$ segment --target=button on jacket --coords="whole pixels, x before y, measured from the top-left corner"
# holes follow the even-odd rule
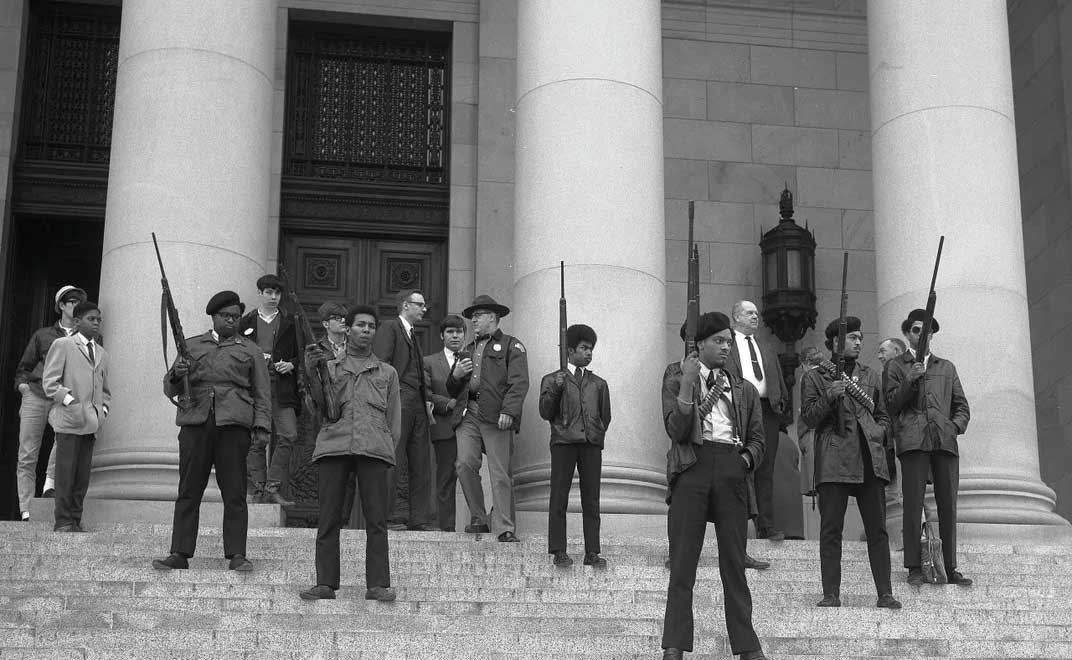
[[[476,420],[490,424],[497,424],[500,413],[510,415],[514,422],[514,431],[519,430],[524,401],[529,387],[526,351],[519,340],[496,329],[484,347],[477,401],[478,405]],[[456,379],[452,374],[448,377],[447,388],[452,397],[458,398],[463,387],[468,388],[472,374],[462,379]],[[464,349],[472,355],[475,348],[475,342],[471,342]]]
[[[580,380],[567,369],[549,373],[542,379],[539,400],[539,411],[542,418],[550,422],[551,430],[550,445],[586,443],[603,448],[605,434],[611,419],[609,391],[606,381],[590,371],[586,371]],[[565,378],[562,388],[555,385],[555,375],[564,372]]]
[[[897,455],[916,450],[947,452],[959,456],[957,436],[965,432],[970,418],[970,410],[954,364],[931,353],[924,375],[914,382],[908,378],[914,358],[908,352],[888,362],[885,386],[886,403],[891,417]],[[919,389],[921,385],[926,389],[926,406],[920,407]],[[924,433],[928,425],[937,430],[936,434]]]
[[[266,430],[271,429],[271,397],[268,371],[262,354],[256,344],[237,336],[216,341],[211,332],[186,339],[192,359],[189,375],[192,403],[187,407],[177,409],[176,422],[178,426],[199,425],[207,422],[210,411],[215,410],[215,426],[235,425]],[[183,384],[182,379],[174,377],[174,365],[164,377],[164,393],[171,398],[182,394]]]

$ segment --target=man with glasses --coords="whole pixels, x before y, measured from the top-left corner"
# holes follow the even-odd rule
[[[973,582],[956,570],[956,501],[959,484],[959,450],[957,436],[965,432],[970,418],[969,407],[954,364],[929,352],[917,362],[917,349],[926,314],[924,309],[914,309],[900,326],[909,350],[886,364],[884,390],[901,466],[901,479],[904,502],[903,537],[905,567],[909,570],[908,583],[919,587],[924,581],[921,565],[920,521],[928,476],[932,477],[945,565],[950,584],[970,586]],[[931,319],[931,333],[936,336],[940,326],[936,319]]]
[[[191,360],[178,357],[163,379],[164,392],[169,398],[186,395],[184,378],[189,382],[189,403],[179,402],[175,421],[179,428],[179,485],[175,507],[170,555],[162,560],[153,560],[153,567],[159,570],[188,569],[188,559],[194,555],[198,530],[200,502],[214,466],[224,508],[222,536],[225,556],[230,560],[229,570],[251,571],[254,565],[246,559],[248,514],[246,499],[246,461],[252,434],[258,442],[266,442],[271,428],[271,394],[267,364],[258,345],[237,335],[236,328],[245,306],[234,291],[222,291],[212,296],[205,311],[212,318],[213,328],[204,334],[186,339]]]
[[[38,459],[48,415],[52,402],[44,393],[42,386],[42,376],[45,359],[52,344],[57,339],[71,336],[76,332],[77,324],[73,316],[73,310],[78,304],[87,300],[86,291],[71,285],[60,287],[55,297],[55,309],[61,316],[57,322],[36,331],[28,343],[18,364],[15,379],[16,388],[22,397],[20,411],[19,449],[17,467],[17,486],[22,521],[30,520],[29,502],[35,496]],[[56,462],[56,452],[54,447],[49,456],[43,490],[44,497],[51,497],[54,493]]]
[[[409,529],[419,531],[433,531],[437,529],[433,523],[431,450],[429,436],[430,396],[425,378],[422,353],[414,327],[422,319],[427,308],[425,297],[420,290],[402,290],[398,297],[398,318],[384,320],[376,332],[373,342],[373,351],[379,359],[391,365],[398,373],[402,414],[402,427],[396,450],[395,464],[388,474],[388,494],[390,510],[387,528],[392,530]],[[408,467],[408,526],[402,508],[406,503],[399,493],[400,473]]]

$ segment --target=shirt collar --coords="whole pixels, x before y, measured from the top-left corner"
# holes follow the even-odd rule
[[[93,343],[93,340],[88,340],[85,336],[78,332],[76,332],[69,336],[73,336],[76,343],[83,347],[90,343]]]
[[[258,307],[257,314],[260,319],[266,323],[271,323],[278,317],[279,313],[278,307],[274,312],[269,315],[265,315]]]
[[[220,341],[220,336],[214,329],[210,331],[212,339],[217,343],[221,342]]]
[[[399,320],[406,332],[407,336],[412,336],[413,325],[404,317],[400,315]]]
[[[451,364],[455,359],[455,353],[456,352],[444,347],[443,352],[448,364]]]
[[[575,377],[578,373],[578,368],[577,366],[572,364],[572,363],[567,362],[567,368],[570,374],[574,375]]]

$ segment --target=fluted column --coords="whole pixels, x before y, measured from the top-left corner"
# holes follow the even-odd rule
[[[233,289],[248,298],[265,265],[272,129],[271,125],[276,3],[272,0],[229,0],[225,2],[197,2],[190,0],[124,0],[113,128],[101,282],[106,344],[111,357],[112,414],[96,447],[90,495],[101,499],[170,500],[176,496],[178,453],[173,406],[163,397],[158,270],[149,233],[155,230],[187,336],[203,332],[212,326],[203,307],[216,290]]]
[[[514,315],[509,327],[526,342],[532,383],[514,462],[518,509],[547,511],[550,469],[547,422],[539,418],[537,406],[540,376],[558,368],[558,336],[559,260],[565,260],[570,323],[590,324],[600,336],[591,368],[610,383],[613,418],[603,456],[602,509],[603,513],[664,513],[666,437],[661,425],[659,399],[665,340],[665,238],[663,207],[661,19],[659,0],[520,0],[518,11],[517,139]]]
[[[1000,0],[916,2],[872,1],[868,3],[869,55],[879,326],[893,333],[911,309],[924,306],[939,235],[946,238],[937,285],[936,314],[942,326],[932,343],[934,352],[955,362],[973,414],[966,434],[961,437],[959,521],[982,535],[986,530],[977,524],[1068,525],[1054,513],[1054,492],[1040,480],[1036,427],[1006,3]]]

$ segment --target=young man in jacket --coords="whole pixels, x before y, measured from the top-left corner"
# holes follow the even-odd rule
[[[60,338],[53,342],[46,357],[41,381],[44,393],[54,402],[48,417],[56,435],[56,471],[55,530],[61,532],[84,532],[81,522],[84,498],[89,484],[95,435],[109,412],[110,394],[107,377],[108,355],[98,341],[102,314],[95,302],[79,302],[72,312],[78,332],[68,337]]]
[[[664,660],[680,660],[685,652],[692,652],[694,634],[693,591],[708,520],[715,523],[720,575],[724,594],[725,620],[732,653],[746,660],[766,660],[752,624],[752,600],[745,574],[744,556],[748,516],[748,475],[763,459],[765,441],[761,405],[755,388],[749,383],[738,379],[725,369],[733,341],[729,320],[723,313],[711,312],[701,315],[695,335],[696,350],[677,365],[670,365],[664,377],[661,396],[664,425],[672,441],[668,454],[669,528],[671,539],[670,577],[662,641]]]
[[[387,473],[395,458],[395,448],[401,433],[401,408],[398,375],[394,368],[377,358],[372,349],[378,318],[374,307],[358,304],[347,313],[346,322],[351,330],[345,354],[337,356],[316,345],[305,353],[305,367],[314,398],[323,403],[323,387],[333,387],[342,414],[336,422],[325,421],[318,434],[312,457],[318,471],[319,525],[316,542],[317,584],[299,594],[303,600],[335,599],[340,583],[340,531],[347,484],[356,477],[362,510],[366,521],[366,600],[393,601],[397,597],[390,580],[387,523]],[[331,382],[322,384],[315,376],[318,363],[326,363]]]
[[[205,312],[212,318],[213,330],[186,340],[191,359],[177,358],[163,378],[164,395],[177,400],[176,424],[179,428],[179,483],[175,507],[170,555],[162,560],[153,560],[153,567],[159,570],[188,569],[188,559],[195,554],[201,500],[213,466],[223,502],[223,546],[230,570],[249,571],[254,567],[246,558],[248,515],[246,499],[246,469],[252,434],[258,442],[267,442],[271,426],[271,396],[267,364],[258,346],[237,334],[237,325],[245,308],[236,292],[223,290],[211,297]]]
[[[539,407],[540,416],[551,424],[550,445],[551,467],[548,521],[548,547],[555,566],[566,568],[574,563],[566,551],[566,516],[570,490],[575,470],[579,474],[584,542],[585,546],[584,565],[606,568],[607,561],[600,556],[600,507],[599,496],[604,439],[611,420],[609,390],[606,381],[586,368],[591,362],[598,335],[590,326],[580,324],[567,327],[566,336],[568,363],[566,369],[559,369],[543,377],[540,390]]]
[[[51,402],[43,391],[41,381],[45,358],[55,339],[72,336],[77,330],[72,310],[87,299],[85,291],[69,284],[60,288],[55,297],[55,308],[62,316],[55,324],[37,330],[30,339],[18,363],[15,379],[16,388],[21,395],[19,441],[17,469],[17,486],[22,521],[29,519],[29,505],[36,492],[37,464]],[[55,484],[56,452],[54,446],[48,459],[43,490],[43,497],[53,497]]]
[[[956,501],[959,484],[959,449],[957,437],[965,432],[970,418],[970,410],[954,364],[929,352],[917,361],[917,349],[926,314],[924,309],[914,309],[900,326],[910,349],[899,357],[888,362],[886,367],[885,398],[892,421],[898,456],[900,460],[904,511],[903,535],[905,567],[909,570],[908,583],[916,587],[923,583],[919,526],[928,476],[932,477],[945,565],[950,585],[970,586],[973,582],[956,570]],[[938,334],[939,323],[932,318],[931,335]]]
[[[457,447],[456,429],[460,424],[467,405],[467,391],[463,389],[457,398],[451,396],[446,386],[450,373],[460,358],[460,352],[465,342],[466,326],[464,319],[456,315],[447,315],[440,323],[440,333],[444,346],[443,350],[423,357],[425,377],[433,407],[433,422],[430,432],[436,460],[435,472],[437,511],[437,526],[443,531],[454,532],[456,527]]]
[[[487,295],[479,295],[462,315],[473,322],[475,338],[467,347],[448,379],[447,388],[452,397],[458,397],[468,390],[467,412],[457,430],[458,459],[457,468],[459,479],[473,522],[464,529],[468,533],[494,533],[500,542],[518,542],[514,518],[514,500],[511,468],[514,434],[519,428],[524,399],[529,388],[526,350],[520,340],[502,332],[498,322],[511,311]],[[482,486],[479,473],[483,452],[487,454],[493,502],[493,514],[490,519],[485,508]]]
[[[833,374],[822,367],[806,371],[801,384],[801,420],[815,430],[815,478],[821,520],[820,543],[821,574],[824,598],[816,604],[821,607],[840,607],[842,536],[848,497],[855,496],[865,529],[871,571],[878,596],[877,607],[900,609],[901,603],[892,596],[889,540],[885,525],[885,487],[889,480],[885,449],[889,420],[881,394],[881,376],[858,361],[863,339],[860,319],[850,316],[846,318],[845,347],[835,346],[839,332],[839,320],[832,321],[825,330],[827,348],[833,351],[831,362],[836,363],[840,353],[844,360],[844,374]]]

